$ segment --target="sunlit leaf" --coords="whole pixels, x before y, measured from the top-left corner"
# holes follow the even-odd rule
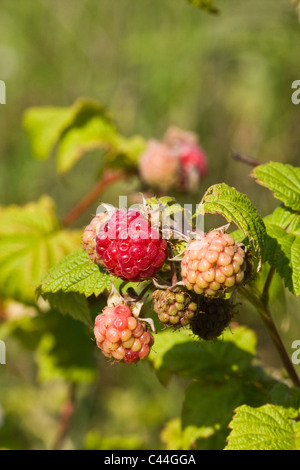
[[[286,206],[298,211],[300,210],[300,167],[295,167],[291,165],[277,162],[270,162],[270,163],[259,165],[253,170],[252,175],[257,181],[260,184],[271,190],[276,198],[283,202]]]
[[[253,408],[247,405],[243,405],[236,409],[236,413],[229,427],[231,431],[228,438],[227,450],[300,450],[300,421],[296,422],[291,419],[289,412],[284,407],[267,404],[257,408]]]
[[[81,230],[65,230],[61,229],[55,213],[55,206],[53,200],[48,197],[43,197],[37,202],[28,203],[24,206],[12,205],[0,210],[0,290],[2,297],[14,299],[23,302],[34,303],[36,299],[35,290],[50,268],[62,258],[81,246]]]
[[[233,223],[238,227],[245,237],[247,237],[252,246],[254,253],[260,258],[264,257],[263,256],[266,233],[266,231],[264,223],[258,212],[247,196],[241,193],[234,188],[223,183],[211,186],[205,193],[201,202],[198,207],[197,214],[216,213],[221,214],[229,223]]]
[[[125,137],[121,135],[112,119],[104,107],[97,102],[87,99],[78,99],[71,107],[36,107],[28,109],[24,116],[24,127],[29,137],[34,155],[37,159],[46,160],[52,153],[56,153],[57,169],[59,173],[65,173],[71,170],[76,163],[86,154],[96,149],[103,149],[105,153],[104,162],[112,166],[135,167],[139,156],[145,144],[141,136]]]

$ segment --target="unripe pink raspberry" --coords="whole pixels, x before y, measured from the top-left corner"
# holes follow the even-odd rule
[[[177,154],[180,161],[181,173],[181,180],[180,184],[183,191],[194,191],[198,189],[199,182],[203,180],[206,177],[208,169],[208,162],[207,155],[199,144],[197,135],[195,133],[182,130],[172,126],[167,131],[164,137],[164,142]]]
[[[100,226],[96,241],[96,250],[99,257],[103,262],[108,271],[112,274],[124,280],[129,280],[135,282],[151,279],[162,267],[168,256],[168,247],[166,242],[162,237],[158,230],[152,227],[139,211],[131,209],[127,210],[118,210],[104,223]]]
[[[167,191],[175,187],[180,177],[180,163],[177,155],[166,144],[154,139],[150,139],[145,150],[140,157],[139,162],[139,169],[140,175],[143,181],[150,186],[165,191]]]
[[[243,281],[246,269],[246,263],[245,252],[240,243],[235,243],[234,238],[230,235],[214,229],[201,240],[196,240],[190,243],[186,250],[182,260],[181,271],[182,279],[186,287],[196,293],[214,297],[231,291]]]
[[[137,362],[142,359],[146,358],[149,354],[154,341],[154,337],[148,330],[145,323],[133,316],[130,307],[127,305],[120,304],[115,306],[108,306],[104,308],[103,312],[96,317],[94,327],[94,333],[97,345],[105,356],[119,362],[130,363]]]
[[[103,260],[99,256],[96,251],[96,236],[98,231],[101,224],[105,222],[109,217],[107,213],[102,213],[97,215],[92,219],[90,223],[85,229],[82,238],[83,249],[85,250],[91,260],[99,265],[104,266]]]

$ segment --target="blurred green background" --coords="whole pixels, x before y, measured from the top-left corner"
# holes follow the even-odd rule
[[[223,181],[249,196],[264,217],[278,205],[271,194],[259,186],[248,176],[251,168],[230,158],[232,149],[265,162],[271,160],[300,166],[300,107],[291,103],[291,83],[300,77],[299,47],[300,27],[295,9],[288,0],[215,1],[220,10],[220,15],[211,15],[195,8],[183,0],[80,0],[75,1],[41,0],[1,0],[0,33],[0,79],[5,81],[7,89],[6,105],[0,107],[0,205],[23,204],[48,193],[56,201],[58,214],[62,218],[97,181],[100,155],[96,152],[86,155],[66,176],[58,177],[53,159],[41,163],[33,158],[27,136],[22,127],[23,112],[30,106],[69,106],[79,97],[87,97],[97,100],[107,107],[124,135],[142,134],[145,138],[161,138],[168,126],[174,125],[196,132],[209,158],[209,175],[202,185],[203,193],[210,185]],[[161,386],[147,364],[128,370],[120,365],[113,369],[100,359],[99,380],[80,388],[78,404],[71,430],[64,444],[68,448],[157,448],[163,445],[159,435],[166,421],[179,415],[184,384],[174,380],[167,389]],[[50,448],[55,440],[59,410],[67,395],[67,386],[62,380],[40,385],[37,379],[36,355],[31,349],[25,350],[18,341],[12,341],[6,366],[0,366],[0,447],[33,448]],[[299,301],[288,294],[286,307],[282,318],[282,302],[275,316],[288,349],[292,340],[300,338]],[[259,341],[259,354],[268,367],[282,367],[256,313],[246,309],[240,320],[256,329]],[[128,181],[107,191],[102,198],[111,203],[118,203],[117,195],[129,193],[134,189],[134,181]],[[78,228],[88,223],[97,204],[77,222]],[[183,197],[181,202],[191,202]]]

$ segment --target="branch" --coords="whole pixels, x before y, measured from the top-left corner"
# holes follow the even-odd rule
[[[296,387],[300,388],[300,379],[288,354],[279,334],[269,309],[268,302],[268,294],[267,290],[271,284],[271,280],[274,274],[271,268],[264,287],[263,294],[259,299],[254,293],[245,287],[241,287],[239,291],[258,311],[266,327],[272,341],[277,350],[286,370],[294,385]]]
[[[234,151],[232,151],[232,155],[233,159],[234,159],[241,162],[251,166],[254,167],[261,165],[261,162],[258,161],[253,158],[239,153]]]
[[[64,227],[68,227],[74,223],[99,197],[110,185],[116,182],[124,179],[134,173],[127,172],[122,170],[115,171],[109,170],[104,173],[102,178],[94,187],[91,191],[86,194],[83,198],[65,217],[62,222]]]
[[[70,427],[72,418],[75,410],[76,392],[76,384],[72,383],[71,382],[69,390],[69,395],[68,399],[62,408],[61,413],[58,433],[52,450],[60,450],[66,437]]]

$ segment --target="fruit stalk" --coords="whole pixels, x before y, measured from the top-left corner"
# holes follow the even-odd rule
[[[62,224],[65,227],[69,227],[90,207],[109,186],[114,183],[118,181],[122,180],[131,175],[131,173],[121,170],[117,171],[107,170],[101,179],[79,202],[63,219]]]
[[[264,287],[263,293],[260,297],[256,296],[254,292],[249,290],[247,287],[240,287],[240,293],[256,308],[262,319],[264,323],[272,341],[280,357],[287,372],[295,387],[300,388],[300,379],[288,354],[280,336],[277,329],[272,317],[269,307],[268,294],[268,290],[271,283],[271,279],[273,275],[273,269],[271,268]]]

